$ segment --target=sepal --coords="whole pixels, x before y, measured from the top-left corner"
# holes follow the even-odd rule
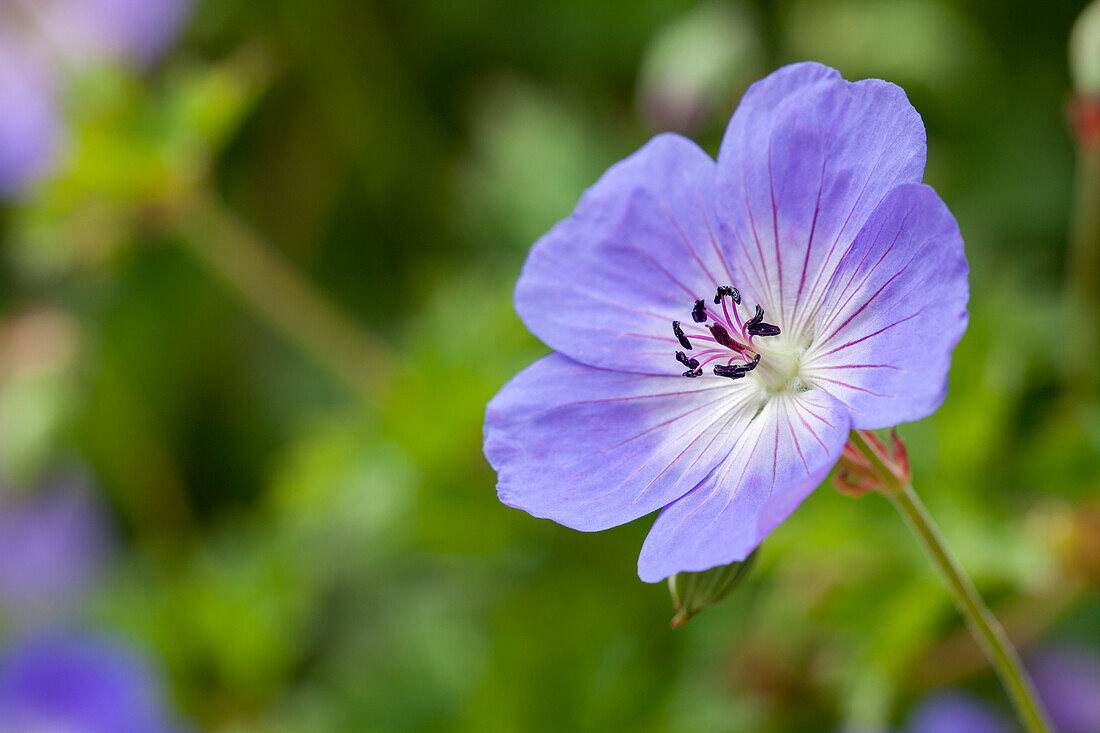
[[[671,628],[679,628],[696,615],[718,603],[731,593],[749,573],[755,561],[759,548],[749,555],[745,560],[699,572],[682,572],[669,577],[668,582],[673,604],[676,612],[671,622]]]

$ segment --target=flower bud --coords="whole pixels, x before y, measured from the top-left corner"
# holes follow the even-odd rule
[[[852,431],[853,438],[844,446],[833,481],[838,491],[847,496],[858,497],[875,490],[890,493],[909,483],[912,475],[906,446],[894,429],[890,431],[890,446],[871,431]],[[865,450],[874,454],[875,460],[864,454]],[[856,438],[863,445],[862,449],[856,445]]]
[[[747,576],[755,561],[758,549],[745,560],[699,572],[681,572],[669,578],[669,588],[676,613],[671,622],[672,628],[679,628],[696,615],[724,599]]]
[[[712,114],[725,109],[756,73],[762,53],[762,44],[754,15],[746,4],[713,2],[699,5],[682,18],[664,28],[653,38],[644,55],[638,79],[638,101],[647,122],[655,129],[691,133],[705,126],[710,120]]]
[[[1070,71],[1075,91],[1080,96],[1095,97],[1100,96],[1100,2],[1094,1],[1088,5],[1075,22],[1071,34],[1069,44],[1069,55]]]

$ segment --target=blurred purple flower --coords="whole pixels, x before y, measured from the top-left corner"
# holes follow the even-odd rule
[[[487,406],[484,453],[497,472],[500,501],[582,531],[604,530],[663,508],[642,548],[638,573],[645,582],[742,560],[822,482],[846,443],[850,428],[876,429],[928,416],[943,401],[951,353],[966,327],[967,268],[957,224],[934,190],[921,184],[927,150],[923,123],[900,88],[876,79],[849,84],[835,70],[810,62],[782,68],[749,88],[731,119],[716,162],[687,138],[662,134],[605,173],[584,195],[573,213],[534,245],[516,286],[515,307],[529,330],[556,351],[516,375]]]
[[[191,9],[192,0],[16,0],[16,6],[48,44],[72,63],[113,59],[142,64],[154,61],[175,37]]]
[[[29,731],[70,731],[84,733],[168,733],[181,730],[173,721],[162,697],[162,680],[154,669],[131,649],[107,638],[70,635],[53,635],[22,640],[5,650],[0,658],[0,733],[25,733]]]
[[[12,198],[17,196],[48,171],[52,164],[60,141],[60,123],[54,91],[54,83],[48,68],[9,34],[0,31],[0,107],[4,112],[0,117],[0,197]]]
[[[991,705],[971,695],[961,692],[949,691],[932,695],[924,699],[911,714],[905,729],[906,733],[1014,733],[1015,729],[1009,721]]]
[[[1100,729],[1100,655],[1086,648],[1063,646],[1049,646],[1029,655],[1027,665],[1033,677],[1037,690],[1047,706],[1056,729],[1061,733],[1097,733]]]
[[[12,495],[0,492],[0,604],[19,620],[32,620],[64,613],[99,577],[110,540],[106,518],[90,492],[74,479],[55,482],[34,495]]]
[[[58,109],[57,94],[66,75],[90,64],[109,60],[141,65],[151,63],[175,37],[191,9],[192,0],[0,0],[0,109],[5,110],[0,122],[0,198],[15,199],[49,171],[60,146],[62,123]]]

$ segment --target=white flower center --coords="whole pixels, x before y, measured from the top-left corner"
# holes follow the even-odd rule
[[[806,349],[800,345],[777,340],[768,342],[760,347],[761,359],[751,376],[769,396],[806,391],[809,387],[801,375],[802,361]]]

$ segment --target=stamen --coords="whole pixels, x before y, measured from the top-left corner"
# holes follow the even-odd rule
[[[754,336],[773,336],[781,333],[778,326],[764,322],[765,313],[763,307],[757,303],[753,317],[743,322],[737,307],[742,304],[742,294],[735,286],[717,286],[714,297],[714,305],[721,305],[721,309],[711,309],[703,299],[695,300],[691,312],[693,322],[701,333],[692,332],[690,341],[681,325],[681,321],[673,321],[673,333],[684,350],[675,352],[676,361],[688,368],[682,376],[693,378],[701,376],[704,367],[714,362],[726,362],[712,367],[714,375],[735,379],[743,378],[761,362],[761,354],[752,345]],[[693,340],[705,342],[697,353],[690,356],[686,353],[693,350]],[[725,300],[727,296],[733,304],[732,311]],[[731,333],[739,334],[736,339]],[[740,359],[742,363],[735,364]]]
[[[738,356],[730,356],[728,351],[724,350],[720,353],[713,355],[701,362],[699,369],[716,360],[727,359],[727,364]]]
[[[699,366],[699,361],[694,358],[689,358],[683,351],[677,351],[675,356],[678,361],[691,370],[696,370]]]
[[[673,331],[679,342],[685,349],[690,350],[693,348],[690,342],[685,335],[680,325],[680,321],[673,321]]]
[[[763,321],[764,311],[761,305],[757,304],[755,307],[755,315],[745,323],[746,329],[750,329]]]
[[[760,360],[760,355],[756,354],[751,362],[747,364],[730,366],[717,365],[713,367],[713,372],[716,376],[720,376],[735,379],[739,379],[744,377],[757,366]]]
[[[779,327],[772,324],[764,323],[759,323],[748,327],[747,331],[750,335],[757,336],[773,336],[778,335],[782,332]]]
[[[713,368],[713,373],[717,376],[725,377],[733,379],[743,378],[748,373],[740,366],[735,366],[715,365]]]
[[[741,304],[741,295],[737,288],[730,286],[720,286],[717,290],[714,300],[714,304],[720,304],[722,296],[729,296],[737,306]]]
[[[746,347],[734,340],[723,326],[719,324],[712,324],[707,327],[714,337],[715,341],[735,351],[744,351]]]
[[[744,327],[747,334],[755,336],[773,336],[781,334],[780,327],[763,322],[764,310],[758,303],[755,308],[755,313],[753,317],[745,323]]]

